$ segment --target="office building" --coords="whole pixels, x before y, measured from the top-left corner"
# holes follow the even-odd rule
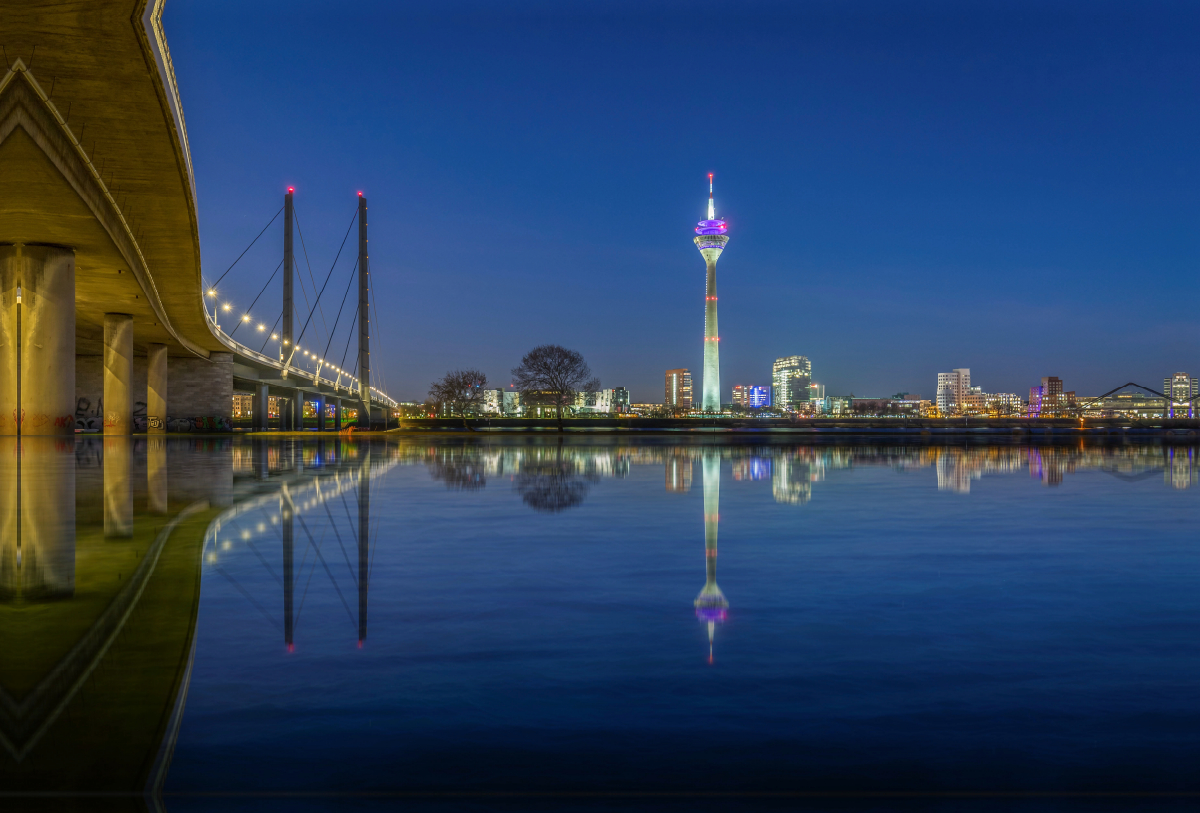
[[[1063,392],[1063,382],[1057,376],[1042,377],[1042,382],[1040,386],[1031,387],[1030,392],[1027,413],[1029,417],[1058,417],[1067,416],[1075,404],[1075,391]]]
[[[1190,377],[1185,372],[1179,372],[1164,380],[1163,394],[1167,397],[1167,417],[1195,417],[1195,403],[1194,399],[1200,396],[1197,379]]]
[[[707,212],[707,219],[700,221],[695,230],[697,236],[693,239],[707,265],[703,372],[701,409],[705,412],[720,412],[719,339],[717,315],[716,263],[728,241],[726,221],[716,218],[712,182],[713,174],[709,173],[710,193]]]
[[[665,404],[677,410],[690,410],[693,404],[692,391],[692,379],[689,369],[680,368],[665,371]]]
[[[772,406],[771,387],[767,386],[747,385],[737,385],[733,388],[732,400],[733,405],[745,408],[760,408]]]
[[[969,368],[956,368],[950,372],[937,374],[936,404],[938,411],[945,415],[957,414],[964,410],[968,403],[968,397],[971,389]]]
[[[600,414],[623,413],[629,411],[629,400],[628,391],[623,387],[598,390],[594,392],[580,392],[576,394],[575,414]]]
[[[520,414],[520,393],[512,389],[502,389],[498,388],[484,391],[481,409],[484,414],[507,416],[515,416]]]
[[[799,355],[779,358],[774,362],[772,371],[774,404],[778,409],[795,411],[810,400],[811,370],[811,363],[807,357]]]

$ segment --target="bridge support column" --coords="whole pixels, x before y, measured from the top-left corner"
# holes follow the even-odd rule
[[[318,393],[313,395],[317,406],[317,427],[318,431],[324,431],[326,428],[326,399],[324,394]]]
[[[305,393],[301,390],[296,390],[293,397],[292,404],[292,431],[303,431],[305,426],[303,410],[305,401]]]
[[[131,315],[109,313],[104,315],[104,374],[103,391],[104,425],[103,434],[108,435],[129,435],[132,431],[132,405],[133,324]]]
[[[50,246],[18,245],[0,246],[0,433],[28,435],[74,435],[75,367],[75,259],[73,250]]]
[[[342,403],[340,398],[333,398],[334,412],[334,431],[340,431],[342,427]]]
[[[269,387],[265,384],[256,384],[254,388],[252,410],[252,429],[256,431],[267,431],[269,424],[269,414],[268,410],[269,398]]]
[[[103,442],[103,463],[104,537],[109,538],[130,538],[133,534],[133,501],[131,483],[132,455],[132,439],[120,436],[107,436]]]
[[[168,371],[167,358],[167,346],[163,344],[151,343],[148,347],[146,412],[148,434],[161,434],[166,432]]]

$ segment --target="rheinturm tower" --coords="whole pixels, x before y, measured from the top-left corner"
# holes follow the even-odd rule
[[[725,221],[716,218],[713,194],[713,174],[709,172],[710,194],[708,202],[707,219],[700,221],[695,230],[697,235],[694,240],[706,262],[707,267],[704,350],[701,407],[703,412],[721,412],[719,361],[719,343],[717,310],[716,263],[729,239],[726,235],[727,227]]]

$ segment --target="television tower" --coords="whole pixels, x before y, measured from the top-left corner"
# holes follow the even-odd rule
[[[728,241],[726,221],[716,218],[713,194],[713,174],[709,172],[710,194],[708,202],[707,219],[700,221],[695,230],[697,235],[694,240],[706,262],[707,269],[704,350],[701,408],[703,412],[719,413],[721,409],[719,362],[719,343],[717,313],[716,262]]]

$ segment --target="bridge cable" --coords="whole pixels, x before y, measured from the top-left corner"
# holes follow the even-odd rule
[[[282,266],[284,261],[282,259],[272,274],[244,314],[249,315],[253,310],[255,305],[272,281]],[[228,334],[231,339],[241,325],[246,321],[243,316],[238,322],[233,331]]]
[[[375,303],[375,298],[372,285],[369,279],[368,286],[370,294],[369,299],[371,307],[375,312],[375,317],[376,321],[380,326],[380,333],[379,331],[380,342],[382,342],[382,323],[379,318]],[[381,395],[386,395],[387,385],[386,379],[381,368],[379,369],[379,379],[381,384],[380,391]]]
[[[344,365],[348,350],[349,344],[354,335],[354,329],[358,319],[358,314],[360,306],[356,305],[355,314],[349,326],[349,331],[345,348],[339,367],[344,369]],[[350,373],[349,375],[352,381],[354,380],[354,374]],[[356,369],[357,363],[356,361],[355,368]]]
[[[316,291],[316,287],[315,278],[312,272],[311,263],[308,257],[305,243],[299,222],[298,215],[296,219],[297,230],[300,236],[302,245],[302,251],[304,255],[310,278],[313,284],[314,294]],[[321,318],[323,326],[328,334],[328,324],[322,309],[318,308]]]
[[[283,206],[275,214],[269,223],[231,265],[209,288],[215,288],[249,250],[266,231],[283,210]]]
[[[329,339],[325,350],[322,356],[323,359],[328,353],[338,324],[351,286],[355,279],[354,272],[358,266],[358,260],[356,259],[355,263],[351,270],[350,276],[334,325],[333,330],[329,335]]]
[[[319,301],[324,291],[327,286],[337,262],[348,238],[351,229],[357,217],[357,206],[354,215],[348,227],[341,245],[321,290],[317,295],[314,308],[319,305]],[[292,349],[286,364],[290,366],[291,357],[294,357],[295,347],[303,337],[312,319],[313,313],[313,309],[310,310],[304,326],[299,336],[294,339]]]
[[[282,318],[282,311],[273,325],[270,332],[260,348],[260,353],[264,352],[266,343],[269,341],[271,336],[276,335],[275,332],[277,326]]]

